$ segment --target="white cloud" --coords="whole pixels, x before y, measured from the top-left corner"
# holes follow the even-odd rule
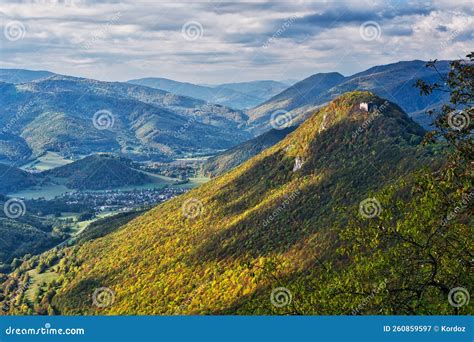
[[[4,2],[0,5],[0,18],[3,25],[15,19],[24,24],[26,31],[23,39],[12,41],[0,36],[1,51],[0,60],[2,67],[17,67],[35,69],[47,69],[60,73],[110,80],[121,80],[149,76],[159,76],[194,82],[209,83],[265,79],[302,78],[317,72],[337,71],[350,74],[374,65],[412,59],[457,58],[468,52],[472,45],[473,16],[468,2],[431,1],[390,2],[371,0],[338,2],[310,1],[276,2],[256,1],[243,3],[187,1],[183,2],[51,0]],[[360,37],[359,26],[366,20],[376,21],[381,26],[381,37],[374,41],[365,41]],[[194,41],[186,40],[181,31],[182,26],[188,21],[198,21],[203,27],[202,37]],[[285,27],[285,21],[293,17],[298,18]]]

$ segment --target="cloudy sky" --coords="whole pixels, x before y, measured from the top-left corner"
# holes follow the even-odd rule
[[[2,0],[0,4],[0,19],[3,33],[0,37],[0,67],[50,70],[59,73],[105,80],[118,80],[154,76],[199,83],[215,83],[270,79],[280,80],[301,79],[317,72],[338,71],[346,75],[361,71],[375,65],[415,59],[451,59],[463,56],[473,48],[474,19],[471,1],[383,1],[371,0],[349,1],[256,1],[238,2],[216,1],[127,1],[57,0],[18,1]]]

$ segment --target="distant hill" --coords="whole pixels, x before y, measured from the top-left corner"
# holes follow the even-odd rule
[[[447,94],[441,92],[422,98],[414,85],[416,79],[431,81],[439,77],[435,72],[425,67],[425,62],[416,60],[377,66],[348,77],[334,72],[316,74],[289,87],[277,82],[265,81],[230,83],[214,86],[200,86],[163,79],[133,80],[147,86],[117,82],[103,82],[89,79],[37,73],[33,71],[30,82],[16,84],[0,83],[0,163],[24,162],[38,157],[47,152],[57,152],[61,157],[73,158],[96,153],[107,152],[118,153],[135,160],[148,160],[163,161],[193,155],[211,154],[228,149],[270,130],[272,113],[287,111],[292,125],[299,125],[321,107],[345,92],[356,90],[368,90],[397,104],[425,129],[429,128],[430,118],[423,113],[427,108],[436,107],[446,100]],[[263,103],[245,112],[230,108],[224,105],[208,103],[211,98],[219,103],[234,97]],[[101,119],[101,124],[111,125],[97,129],[93,119],[97,113]],[[161,87],[187,95],[191,94],[202,99],[179,95],[153,87]],[[442,75],[448,72],[447,62],[437,64]],[[269,99],[280,87],[284,90]]]
[[[152,177],[143,172],[136,169],[134,163],[129,159],[118,155],[108,154],[94,154],[66,165],[61,166],[38,173],[32,174],[12,166],[0,164],[0,194],[6,194],[27,189],[36,185],[45,184],[59,184],[67,186],[69,189],[86,190],[103,190],[121,187],[142,185],[157,182]]]
[[[196,153],[206,153],[229,148],[252,137],[243,128],[249,118],[242,112],[188,97],[180,96],[160,90],[120,82],[103,82],[87,79],[62,76],[53,76],[43,80],[19,84],[0,83],[0,128],[0,161],[18,161],[35,158],[47,151],[56,152],[63,156],[78,156],[103,152],[120,153],[134,159],[162,159]]]
[[[316,109],[315,104],[321,104],[324,102],[317,100],[331,88],[345,80],[343,74],[335,73],[319,73],[311,76],[291,86],[281,93],[276,95],[267,101],[248,111],[251,124],[256,126],[256,131],[260,132],[268,130],[271,126],[270,117],[273,112],[280,110],[290,111],[295,110],[296,114],[291,115],[295,123],[301,123],[310,113]]]
[[[263,80],[259,81],[244,82],[234,83],[230,83],[217,85],[211,87],[217,90],[230,89],[239,93],[244,94],[250,96],[254,99],[255,104],[251,106],[251,103],[245,105],[242,109],[252,107],[265,101],[278,94],[288,88],[288,85],[284,83],[270,80]],[[228,105],[232,107],[231,103]],[[240,108],[239,106],[234,108]]]
[[[65,185],[72,189],[86,189],[95,190],[112,189],[117,187],[139,185],[146,184],[152,182],[151,177],[142,172],[133,169],[133,163],[128,159],[114,155],[104,154],[96,154],[69,164],[43,172],[43,175],[61,178],[65,178]]]
[[[396,105],[367,92],[351,92],[336,99],[317,111],[290,135],[238,167],[200,187],[160,205],[112,233],[79,246],[62,262],[76,266],[60,273],[66,279],[50,303],[62,314],[149,314],[153,315],[194,314],[344,314],[361,302],[353,300],[342,307],[334,304],[334,292],[340,275],[353,266],[352,262],[338,255],[338,233],[343,232],[347,215],[336,210],[340,206],[354,208],[356,214],[360,202],[400,177],[405,177],[425,163],[429,163],[436,157],[420,143],[425,132]],[[98,309],[92,306],[90,297],[94,290],[104,286],[113,291],[115,299],[111,305]],[[294,295],[292,304],[285,307],[273,306],[270,296],[274,289],[283,287]],[[369,102],[383,108],[378,116],[359,108],[360,102]],[[378,302],[363,307],[365,313],[379,312]],[[336,276],[335,280],[328,277],[328,263]],[[386,313],[398,310],[381,303]],[[387,272],[388,266],[380,264],[380,276]],[[373,279],[366,279],[367,289],[374,288]]]
[[[26,161],[31,155],[32,151],[30,147],[24,139],[17,135],[9,133],[7,129],[4,126],[4,131],[0,130],[0,163],[10,163]]]
[[[274,81],[259,81],[239,83],[234,83],[211,86],[198,85],[190,83],[174,81],[169,79],[161,78],[151,78],[136,79],[128,81],[130,83],[150,87],[167,91],[178,95],[187,96],[213,103],[224,105],[232,108],[239,109],[251,108],[264,101],[288,87],[285,84]]]
[[[434,82],[440,79],[436,71],[426,67],[426,61],[415,60],[413,61],[405,61],[384,65],[376,66],[362,72],[352,75],[346,80],[329,91],[326,98],[329,100],[348,91],[359,90],[365,90],[373,92],[379,96],[390,100],[397,104],[411,117],[427,129],[430,122],[429,118],[424,112],[428,108],[439,106],[447,100],[449,96],[445,93],[437,93],[430,96],[420,96],[419,89],[414,86],[418,78],[430,82]],[[450,71],[449,61],[439,61],[436,66],[441,74],[446,75]]]
[[[8,165],[0,164],[0,194],[5,194],[23,189],[34,185],[38,182],[38,178],[36,176],[22,170],[18,168]]]
[[[280,130],[273,129],[255,138],[238,145],[207,160],[201,167],[201,171],[205,176],[214,177],[224,173],[232,169],[258,154],[264,150],[276,144],[297,128],[295,127],[290,127]]]
[[[0,273],[7,273],[9,269],[8,266],[14,258],[20,258],[27,254],[38,254],[53,247],[62,241],[60,237],[55,235],[52,231],[52,224],[46,219],[37,218],[27,205],[21,201],[4,196],[0,194]]]
[[[339,73],[335,72],[329,73],[319,73],[311,76],[295,84],[284,91],[276,95],[250,112],[251,114],[250,118],[254,119],[259,116],[259,111],[265,108],[273,108],[289,110],[299,107],[318,97],[334,86],[343,82],[346,78]]]
[[[28,82],[41,80],[55,75],[54,73],[47,71],[39,71],[20,69],[0,69],[0,82],[12,83],[15,84]]]
[[[338,73],[321,73],[313,75],[293,85],[286,90],[247,112],[250,118],[249,124],[253,127],[254,133],[262,132],[270,129],[270,118],[273,112],[280,110],[289,111],[294,123],[302,122],[319,107],[340,95],[350,91],[358,90],[371,91],[377,95],[388,99],[397,104],[406,112],[426,128],[430,125],[429,118],[423,113],[426,109],[437,106],[447,99],[447,94],[439,93],[428,96],[420,96],[419,90],[413,86],[418,78],[427,81],[432,81],[439,77],[435,71],[425,67],[426,62],[415,60],[376,66],[365,71],[346,77]],[[439,62],[439,71],[445,75],[449,70],[448,62]]]
[[[0,269],[3,263],[10,263],[14,257],[22,257],[26,254],[37,254],[55,246],[55,244],[59,243],[61,240],[52,236],[51,233],[43,231],[27,223],[15,220],[0,217]],[[0,202],[3,208],[3,203]],[[1,268],[0,273],[2,273]]]

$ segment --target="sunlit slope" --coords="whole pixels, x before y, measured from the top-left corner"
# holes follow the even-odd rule
[[[433,157],[419,145],[424,131],[396,106],[365,92],[351,92],[340,97],[318,111],[285,139],[233,170],[186,194],[163,204],[132,221],[123,229],[99,239],[77,247],[69,261],[70,267],[63,285],[53,300],[53,305],[63,314],[200,314],[223,313],[288,313],[289,307],[280,308],[273,306],[269,298],[272,288],[282,285],[293,290],[295,304],[300,298],[293,286],[306,272],[310,272],[326,259],[343,268],[344,260],[339,260],[335,251],[337,247],[336,230],[344,227],[345,218],[335,211],[335,207],[357,205],[371,193],[404,176],[418,167],[420,160]],[[92,293],[98,287],[108,287],[115,292],[113,305],[100,309],[92,305]],[[360,103],[366,101],[382,106],[381,114],[369,113],[359,109]],[[338,313],[338,307],[325,307],[320,303],[322,312]],[[295,168],[297,158],[302,166]]]
[[[273,129],[245,142],[238,145],[215,156],[206,160],[206,162],[202,165],[201,170],[204,174],[213,177],[220,175],[234,168],[260,153],[265,149],[270,147],[276,144],[290,133],[296,129],[296,127],[289,127],[278,130]]]

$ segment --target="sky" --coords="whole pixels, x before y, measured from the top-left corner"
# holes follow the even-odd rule
[[[216,1],[128,1],[56,0],[17,1],[2,0],[0,4],[0,67],[53,71],[58,73],[104,80],[121,81],[145,77],[163,77],[181,81],[205,84],[229,83],[264,79],[283,80],[298,80],[319,72],[339,72],[348,76],[373,66],[407,60],[453,59],[465,56],[473,48],[474,22],[472,1],[383,1],[371,0],[349,1],[254,1],[240,2]]]

